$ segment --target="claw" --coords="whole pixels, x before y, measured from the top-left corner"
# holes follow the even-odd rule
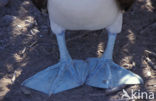
[[[53,66],[51,66],[44,70],[36,74],[23,82],[22,85],[27,86],[25,87],[31,88],[44,93],[49,94],[49,95],[58,93],[62,91],[68,90],[83,85],[86,79],[88,72],[87,64],[83,61],[79,60],[75,60],[71,62],[61,62]]]
[[[113,62],[114,61],[106,59],[104,60],[95,58],[91,58],[87,60],[89,64],[90,72],[89,70],[89,75],[87,79],[86,84],[94,87],[103,88],[112,88],[124,85],[139,84],[143,83],[143,81],[141,77],[136,74],[135,74],[130,71],[125,69],[126,68],[121,67]]]

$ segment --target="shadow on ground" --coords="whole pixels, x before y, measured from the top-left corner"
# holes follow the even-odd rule
[[[5,7],[0,9],[0,74],[0,100],[3,101],[79,101],[81,98],[81,101],[107,101],[111,100],[120,99],[123,92],[121,91],[117,92],[113,94],[105,95],[105,90],[85,86],[74,89],[57,94],[50,97],[41,93],[31,90],[26,89],[21,87],[21,82],[38,72],[58,62],[59,56],[57,44],[55,37],[50,30],[49,24],[48,15],[44,13],[42,13],[34,6],[30,0],[10,0],[9,4]],[[155,68],[156,66],[156,25],[156,4],[155,0],[137,0],[134,6],[124,15],[124,19],[123,30],[118,36],[114,52],[114,59],[116,63],[138,74],[144,78],[145,84],[143,85],[137,85],[126,87],[125,90],[131,93],[131,89],[144,91],[151,92],[149,91],[156,92],[156,80],[155,82],[156,74]],[[97,57],[101,56],[104,51],[107,40],[107,36],[105,30],[89,32],[91,31],[67,31],[66,38],[68,48],[71,55],[74,59],[85,59],[89,57]]]

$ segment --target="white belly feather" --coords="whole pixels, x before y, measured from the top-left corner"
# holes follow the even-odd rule
[[[48,8],[50,20],[51,18],[53,22],[66,29],[73,30],[95,30],[104,28],[112,24],[116,19],[120,13],[120,11],[115,1],[116,0],[49,0],[48,3]]]

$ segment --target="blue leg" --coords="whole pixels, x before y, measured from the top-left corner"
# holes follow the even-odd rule
[[[89,75],[87,79],[86,84],[94,87],[103,88],[112,88],[117,87],[128,84],[138,84],[143,83],[143,81],[141,77],[122,67],[121,67],[113,62],[112,58],[114,45],[115,44],[116,36],[118,34],[114,34],[109,32],[108,37],[108,41],[106,49],[102,57],[100,58],[91,58],[87,60],[89,64],[90,72],[89,70]]]
[[[65,40],[65,35],[63,31],[62,33],[58,34],[56,34],[58,44],[60,53],[60,62],[57,64],[53,66],[48,67],[48,68],[36,74],[30,78],[24,81],[24,82],[21,84],[25,86],[39,91],[50,95],[53,94],[60,92],[77,87],[83,85],[86,79],[88,72],[87,67],[87,63],[81,60],[72,60],[71,56],[70,56],[66,47]]]

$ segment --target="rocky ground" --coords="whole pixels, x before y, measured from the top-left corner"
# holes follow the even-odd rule
[[[0,100],[3,101],[81,101],[119,101],[123,92],[122,90],[111,94],[106,94],[105,90],[84,86],[74,89],[63,92],[49,97],[46,95],[20,86],[21,82],[38,72],[58,62],[59,56],[58,48],[55,36],[52,33],[49,26],[49,21],[48,16],[45,12],[40,12],[32,3],[30,0],[0,0]],[[122,32],[118,35],[115,47],[114,54],[114,61],[118,64],[134,72],[141,76],[144,80],[144,85],[138,85],[128,86],[124,89],[131,95],[131,89],[140,92],[156,92],[156,0],[138,0],[134,5],[129,11],[124,14],[124,21],[123,28]],[[100,57],[104,50],[107,40],[106,30],[100,30],[98,31],[67,31],[66,38],[68,48],[71,55],[74,59],[85,59],[88,57]],[[135,100],[138,101],[151,101],[145,97],[141,100]],[[156,94],[154,101],[156,101]]]

